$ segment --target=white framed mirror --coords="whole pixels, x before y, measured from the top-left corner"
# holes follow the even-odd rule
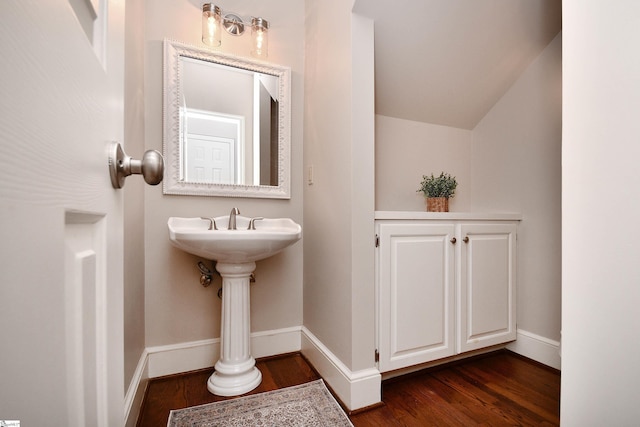
[[[163,148],[165,160],[163,194],[290,199],[290,86],[290,68],[220,53],[164,39],[163,108]]]

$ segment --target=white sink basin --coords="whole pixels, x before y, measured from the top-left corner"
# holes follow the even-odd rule
[[[211,223],[210,219],[170,217],[168,221],[169,235],[171,243],[176,247],[194,255],[224,263],[242,263],[256,261],[270,257],[296,242],[301,238],[301,226],[288,218],[266,219],[254,220],[255,229],[248,229],[251,218],[236,215],[236,230],[228,230],[229,216],[222,216],[213,218],[218,229],[209,230]]]

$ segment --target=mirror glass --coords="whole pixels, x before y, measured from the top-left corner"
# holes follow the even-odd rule
[[[165,174],[163,190],[165,194],[175,194],[246,197],[290,198],[290,72],[288,68],[219,53],[186,45],[174,41],[164,40],[164,136]]]

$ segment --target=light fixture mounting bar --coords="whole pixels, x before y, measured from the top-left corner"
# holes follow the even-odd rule
[[[235,36],[238,36],[243,34],[245,30],[245,26],[243,20],[237,15],[232,13],[228,13],[224,15],[223,22],[223,26],[228,33]]]

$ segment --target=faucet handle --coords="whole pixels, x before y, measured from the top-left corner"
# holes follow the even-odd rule
[[[255,230],[255,221],[258,220],[262,220],[265,218],[263,217],[253,217],[255,218],[251,218],[248,226],[247,230]]]
[[[201,217],[201,219],[210,221],[210,224],[208,230],[218,230],[217,225],[214,218],[205,217]]]

